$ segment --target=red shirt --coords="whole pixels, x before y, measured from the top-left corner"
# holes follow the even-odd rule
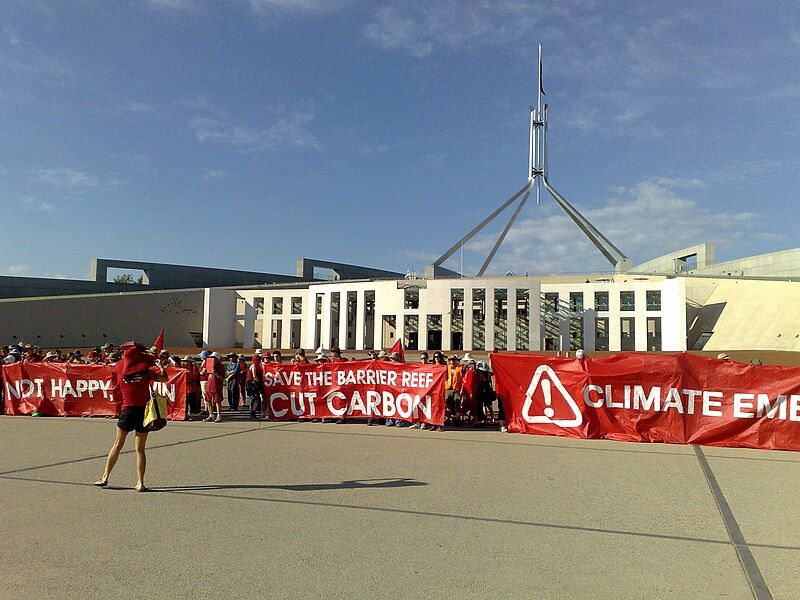
[[[161,370],[154,366],[142,371],[124,376],[119,375],[115,370],[112,377],[114,388],[119,389],[122,399],[121,410],[130,407],[138,407],[145,406],[150,397],[150,383],[158,378],[161,374]]]

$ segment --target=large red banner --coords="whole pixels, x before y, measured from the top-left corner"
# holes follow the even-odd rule
[[[50,416],[118,416],[122,399],[112,386],[112,368],[105,365],[81,365],[39,362],[35,363],[17,363],[2,366],[4,415],[26,415],[35,412]],[[155,382],[151,385],[155,391],[167,398],[168,410],[167,418],[171,420],[183,420],[186,416],[186,369],[170,367],[167,371],[168,378],[167,382]]]
[[[791,450],[800,450],[800,367],[760,366],[715,360],[691,354],[664,355],[625,353],[594,359],[549,358],[542,356],[493,353],[491,357],[498,395],[502,398],[510,432],[585,438],[604,438],[612,440]]]
[[[388,418],[442,425],[445,417],[444,389],[446,368],[440,365],[395,363],[384,361],[366,360],[315,365],[264,364],[264,402],[270,418],[280,420],[313,418],[367,417]]]

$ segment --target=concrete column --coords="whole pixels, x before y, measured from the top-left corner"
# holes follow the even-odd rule
[[[486,287],[486,294],[485,319],[485,347],[486,351],[491,352],[494,348],[494,330],[495,326],[494,311],[494,287]]]
[[[464,291],[465,296],[464,305],[464,317],[463,340],[463,345],[464,351],[468,351],[472,350],[473,328],[473,315],[472,292],[472,288],[465,286]]]
[[[537,282],[530,286],[529,293],[529,348],[534,351],[541,351],[542,347],[541,299],[541,295],[540,284]]]
[[[366,304],[365,301],[365,290],[358,290],[357,293],[356,328],[355,337],[355,346],[357,350],[363,350],[364,348],[365,309]]]
[[[508,288],[507,291],[507,349],[510,351],[515,351],[517,342],[516,336],[517,324],[517,288]]]
[[[330,340],[331,324],[331,296],[329,291],[325,291],[323,294],[322,307],[320,344],[325,348],[328,349]]]
[[[346,348],[347,343],[347,291],[340,291],[339,314],[339,348],[343,350]]]

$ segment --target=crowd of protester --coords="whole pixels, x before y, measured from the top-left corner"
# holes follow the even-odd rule
[[[179,356],[153,347],[149,351],[157,356],[158,365],[165,367],[173,366],[186,369],[187,393],[186,403],[188,418],[220,423],[223,419],[223,403],[227,400],[227,411],[233,413],[248,409],[250,420],[268,419],[266,407],[262,400],[263,366],[276,363],[315,364],[353,360],[382,360],[390,362],[402,362],[400,353],[370,350],[366,356],[346,358],[338,347],[327,351],[320,346],[309,359],[304,349],[300,349],[287,361],[279,350],[270,351],[258,349],[251,355],[231,353],[223,357],[220,353],[204,350],[198,355]],[[487,362],[475,360],[470,354],[445,356],[441,351],[435,351],[431,357],[426,351],[420,354],[419,363],[446,365],[446,381],[445,386],[446,414],[445,425],[449,427],[499,425],[501,431],[507,431],[502,403],[495,395],[491,370]],[[2,347],[2,363],[7,364],[18,362],[44,362],[70,364],[102,364],[113,366],[123,357],[119,347],[109,343],[95,348],[84,355],[79,349],[66,352],[56,349],[45,352],[36,346],[21,344]],[[385,419],[369,418],[366,424],[425,429],[441,431],[443,427],[389,418]],[[345,416],[331,421],[342,425],[347,422]],[[327,423],[328,419],[310,419]],[[495,401],[498,407],[496,418],[494,408]]]

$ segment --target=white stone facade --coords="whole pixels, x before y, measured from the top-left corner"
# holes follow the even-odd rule
[[[210,346],[260,347],[277,349],[331,347],[358,351],[387,348],[399,337],[408,349],[453,351],[482,350],[602,349],[615,350],[686,350],[686,292],[684,279],[653,277],[595,279],[584,283],[513,276],[452,279],[413,279],[325,282],[255,289],[215,291],[213,306],[207,305],[205,343]]]

